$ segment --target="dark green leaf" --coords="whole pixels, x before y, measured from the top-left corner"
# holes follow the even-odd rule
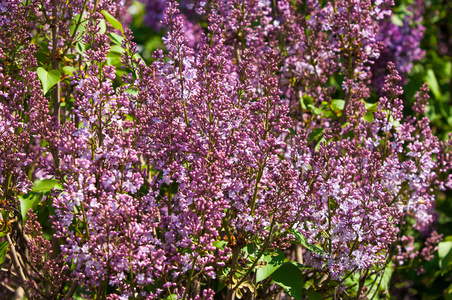
[[[321,136],[324,130],[324,128],[317,128],[315,129],[309,134],[307,142],[308,144],[320,136]]]
[[[309,291],[306,291],[306,295],[307,295],[309,300],[323,300],[323,298],[321,294],[311,290],[307,290]]]
[[[282,264],[279,268],[275,270],[272,276],[273,281],[284,289],[289,295],[293,297],[297,300],[301,300],[303,285],[302,274],[301,270],[291,263],[287,262]]]

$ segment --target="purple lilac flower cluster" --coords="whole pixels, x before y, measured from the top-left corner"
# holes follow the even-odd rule
[[[346,292],[365,297],[364,281],[390,266],[418,256],[428,260],[441,236],[434,231],[423,249],[414,249],[404,230],[409,225],[424,231],[432,224],[436,190],[451,186],[451,178],[444,180],[451,168],[450,145],[437,140],[425,115],[429,87],[423,86],[415,98],[414,116],[403,117],[401,78],[394,63],[389,63],[378,103],[368,103],[371,64],[379,56],[378,23],[390,13],[391,1],[347,1],[294,3],[287,1],[212,1],[185,5],[207,22],[204,28],[180,12],[176,1],[165,1],[161,24],[165,31],[165,50],[155,50],[150,66],[140,60],[131,32],[112,17],[122,6],[111,2],[83,1],[78,7],[63,1],[6,4],[2,20],[12,30],[2,32],[5,40],[23,37],[17,47],[2,43],[1,127],[0,154],[3,210],[23,208],[25,201],[17,198],[31,189],[30,177],[58,182],[59,187],[47,192],[29,212],[23,229],[17,213],[14,230],[6,235],[11,252],[8,261],[16,285],[22,284],[30,297],[72,298],[75,294],[94,299],[212,299],[217,292],[229,299],[257,294],[267,299],[288,290],[274,275],[261,276],[275,258],[282,256],[279,266],[296,250],[293,244],[303,245],[292,265],[299,273],[299,285],[312,279],[313,285],[304,289],[326,295]],[[72,66],[70,75],[56,83],[51,92],[44,94],[36,73],[38,63],[54,72]],[[334,89],[327,84],[337,74],[343,75],[344,100],[331,100]],[[46,206],[51,225],[51,242],[43,238],[44,228],[38,221]],[[37,46],[31,42],[34,33],[45,45],[49,60],[36,60]],[[195,39],[186,33],[196,26]],[[74,17],[84,11],[83,23]],[[355,284],[345,280],[361,275]],[[116,52],[123,53],[115,64]]]

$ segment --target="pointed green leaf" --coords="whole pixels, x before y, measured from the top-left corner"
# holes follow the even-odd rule
[[[124,30],[122,24],[111,15],[111,14],[104,10],[101,11],[105,17],[108,23],[114,28],[121,31],[122,34],[124,34]]]
[[[60,72],[57,70],[46,71],[43,67],[38,67],[37,70],[37,74],[42,84],[44,94],[46,94],[54,85],[58,83],[61,77]]]

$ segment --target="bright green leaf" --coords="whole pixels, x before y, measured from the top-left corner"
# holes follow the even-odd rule
[[[215,248],[222,249],[226,248],[224,247],[229,243],[226,241],[222,241],[223,240],[219,241],[214,241],[212,244]]]
[[[37,70],[37,74],[42,84],[44,93],[45,94],[56,84],[58,83],[61,77],[60,72],[57,70],[46,71],[43,67],[38,67]]]
[[[302,274],[301,270],[291,263],[287,262],[282,264],[279,268],[275,270],[272,276],[273,281],[280,286],[291,296],[297,300],[301,300],[303,285]]]
[[[268,255],[265,256],[263,260],[266,264],[264,267],[260,268],[257,269],[256,276],[256,283],[261,281],[265,279],[276,271],[283,264],[284,260],[284,253],[280,250],[279,250],[276,255],[272,254]]]
[[[105,17],[108,23],[114,28],[121,31],[122,34],[124,34],[124,30],[122,24],[115,18],[109,13],[107,11],[103,10],[101,12]]]
[[[452,241],[443,241],[438,244],[439,265],[442,270],[445,270],[452,262]]]
[[[372,123],[374,118],[374,114],[372,112],[368,112],[364,115],[363,119],[369,122],[370,123]]]
[[[39,180],[35,181],[33,187],[32,191],[35,192],[46,192],[52,190],[53,188],[60,189],[61,189],[61,186],[58,185],[58,180],[52,179],[42,179],[44,180]]]
[[[378,103],[369,103],[365,102],[364,104],[367,111],[368,112],[373,112],[377,111]]]
[[[121,54],[126,50],[119,45],[112,45],[110,51],[111,52],[113,52]]]
[[[6,258],[6,253],[8,249],[9,245],[10,244],[6,241],[2,241],[4,242],[0,242],[0,267],[3,264]]]
[[[43,192],[30,192],[20,197],[19,196],[20,204],[20,208],[23,221],[25,222],[28,209],[35,209],[41,201],[43,196]]]
[[[61,69],[65,72],[63,73],[65,73],[69,76],[73,76],[73,72],[75,72],[75,68],[74,68],[70,66],[66,66]]]
[[[393,24],[394,24],[400,27],[403,27],[403,22],[397,14],[392,14],[391,20]]]
[[[331,103],[331,107],[333,111],[342,111],[344,109],[345,105],[345,100],[337,99],[333,99]]]

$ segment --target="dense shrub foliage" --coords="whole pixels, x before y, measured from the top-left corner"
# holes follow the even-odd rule
[[[17,0],[0,2],[0,185],[1,207],[0,257],[3,298],[25,297],[32,299],[303,299],[341,298],[372,299],[398,292],[389,285],[395,270],[407,267],[421,275],[425,261],[432,260],[443,235],[434,230],[436,197],[451,187],[451,142],[436,137],[427,116],[429,85],[419,86],[419,92],[405,97],[402,88],[414,66],[427,54],[420,47],[425,30],[422,25],[424,1],[395,6],[391,0],[368,1],[362,0],[311,1],[219,0],[200,1],[150,0],[143,4],[120,1]],[[153,39],[163,37],[147,58],[126,25],[135,26],[129,12],[145,6],[143,21],[153,32]],[[447,241],[442,243],[440,255],[444,273],[451,264]]]

